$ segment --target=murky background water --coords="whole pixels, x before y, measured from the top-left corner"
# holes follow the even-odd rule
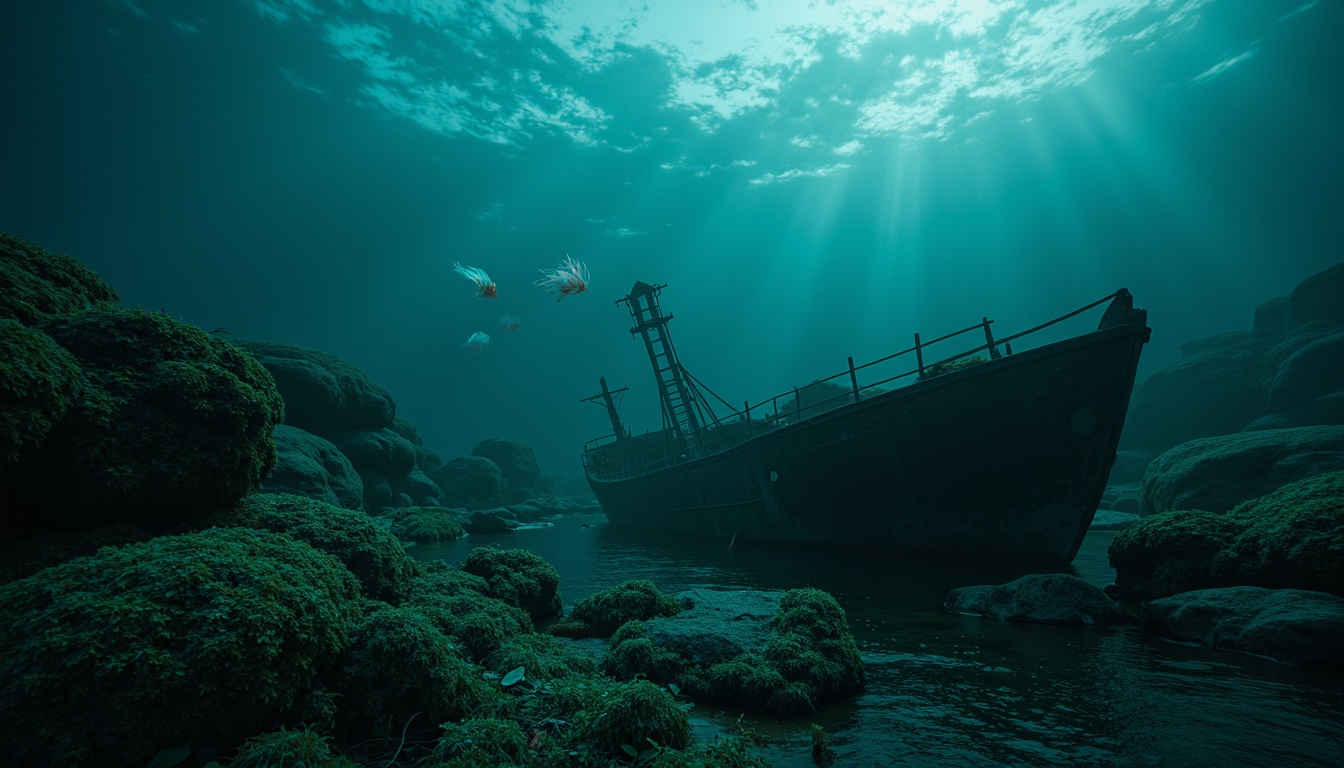
[[[842,766],[1344,766],[1344,676],[1281,665],[1261,658],[1181,645],[1141,634],[1134,627],[1082,628],[1022,625],[947,614],[940,607],[950,588],[1011,581],[1024,573],[1010,566],[905,560],[855,552],[768,549],[666,537],[608,526],[603,515],[577,515],[558,520],[554,526],[412,548],[415,557],[460,564],[474,547],[492,544],[533,551],[558,569],[567,610],[575,601],[628,579],[648,578],[666,592],[709,586],[775,589],[812,585],[832,593],[844,607],[867,668],[868,691],[857,698],[795,720],[748,716],[751,727],[773,739],[764,754],[780,768],[811,766],[809,723],[822,724]],[[1114,579],[1105,554],[1114,532],[1092,531],[1069,570],[1102,587]],[[739,714],[702,704],[694,709],[698,732],[709,736],[734,722]]]

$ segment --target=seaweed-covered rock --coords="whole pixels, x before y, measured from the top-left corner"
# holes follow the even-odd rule
[[[445,463],[435,472],[430,475],[441,490],[441,500],[445,505],[474,509],[496,506],[502,502],[505,482],[500,469],[493,461],[484,457],[473,456],[455,458]]]
[[[742,630],[721,635],[716,628],[703,625],[693,632],[705,636],[693,641],[677,629],[695,610],[688,610],[678,617],[629,622],[616,631],[603,663],[603,670],[619,679],[641,675],[657,682],[674,682],[694,697],[768,711],[779,716],[809,713],[825,703],[862,691],[865,681],[864,668],[841,606],[829,595],[817,589],[797,589],[786,592],[780,599],[768,633],[749,631],[755,620],[744,620]]]
[[[11,319],[28,326],[38,325],[52,315],[68,314],[95,307],[116,306],[120,300],[116,292],[83,264],[65,255],[46,251],[41,247],[5,233],[0,233],[0,318]]]
[[[415,579],[411,586],[411,596],[434,595],[452,596],[466,594],[485,595],[489,590],[489,584],[485,579],[457,568],[441,560],[428,561],[422,565],[422,574]]]
[[[61,419],[84,388],[82,373],[78,361],[42,331],[26,327],[14,320],[0,318],[0,466],[17,458],[23,450],[40,444],[55,424]],[[0,468],[0,481],[4,476],[4,470]]]
[[[1110,563],[1117,570],[1116,587],[1119,596],[1135,600],[1152,600],[1190,590],[1236,586],[1306,589],[1344,595],[1344,487],[1344,471],[1320,475],[1289,484],[1264,497],[1244,503],[1226,514],[1192,510],[1177,510],[1145,518],[1116,536],[1109,548]]]
[[[335,675],[335,691],[341,695],[340,716],[342,723],[356,733],[367,733],[376,724],[390,722],[403,726],[416,716],[431,724],[459,719],[489,699],[492,694],[472,665],[457,654],[449,640],[424,616],[412,609],[382,606],[374,609],[354,631]]]
[[[143,764],[164,747],[184,743],[235,744],[290,708],[344,647],[349,626],[360,618],[358,582],[336,559],[288,537],[239,527],[159,538],[81,557],[0,587],[0,722],[0,764],[17,765]]]
[[[630,621],[675,616],[681,611],[681,605],[674,599],[660,592],[650,580],[628,580],[616,586],[580,600],[571,611],[570,619],[583,622],[597,636],[609,636],[625,623]]]
[[[1026,623],[1104,625],[1120,622],[1125,618],[1118,605],[1099,588],[1076,576],[1065,574],[1031,574],[1004,585],[963,587],[952,590],[945,601],[945,608],[954,613],[991,617],[1003,620]]]
[[[31,529],[36,526],[77,528],[122,521],[157,530],[167,529],[213,510],[229,506],[255,489],[276,463],[272,432],[283,416],[283,405],[272,378],[252,357],[235,346],[163,314],[134,309],[108,308],[50,317],[42,329],[80,363],[87,386],[38,448],[27,451],[8,470],[2,500],[30,511],[27,515],[8,515],[3,525],[11,529]],[[49,503],[58,488],[62,505]]]
[[[240,524],[289,535],[337,558],[358,578],[366,597],[398,605],[410,593],[412,581],[419,576],[419,567],[405,552],[396,538],[376,524],[373,519],[363,513],[338,507],[296,495],[267,493],[250,495],[240,506],[236,520]]]
[[[524,491],[534,488],[540,479],[541,475],[534,451],[530,447],[518,442],[504,439],[488,439],[479,442],[473,449],[470,455],[489,459],[497,465],[509,490]]]
[[[468,658],[478,661],[499,649],[501,645],[512,638],[532,633],[534,628],[531,618],[520,608],[497,599],[477,594],[466,593],[450,596],[420,592],[405,605],[428,619],[434,626],[456,643]]]
[[[495,718],[481,718],[474,717],[455,723],[444,723],[442,733],[429,758],[429,763],[437,768],[484,768],[498,766],[528,766],[538,764],[527,737],[517,722]]]
[[[322,351],[273,342],[238,340],[237,344],[253,355],[273,376],[285,403],[285,423],[319,435],[348,430],[380,429],[390,426],[395,415],[395,402],[385,390],[355,366],[335,355]]]
[[[398,540],[422,543],[447,541],[457,539],[464,535],[463,527],[457,522],[455,512],[448,508],[432,507],[389,508],[384,510],[383,517],[390,519],[390,531]]]
[[[1344,598],[1320,592],[1289,589],[1274,590],[1255,587],[1234,587],[1190,591],[1150,602],[1142,609],[1141,624],[1146,631],[1181,641],[1272,657],[1289,663],[1344,671],[1344,658],[1339,651],[1344,645]]]
[[[551,565],[533,553],[519,549],[501,549],[490,547],[476,547],[462,565],[462,570],[485,579],[489,588],[486,594],[526,610],[535,621],[560,616],[562,609],[562,602],[559,590],[559,575]]]
[[[357,510],[363,507],[363,483],[350,461],[334,444],[323,438],[287,424],[280,424],[275,428],[274,437],[277,454],[276,465],[270,476],[263,480],[259,490],[264,493],[287,493],[302,496],[336,506]]]
[[[1226,511],[1247,500],[1257,498],[1289,483],[1329,471],[1344,469],[1344,426],[1313,426],[1287,429],[1246,432],[1191,441],[1170,450],[1156,458],[1146,471],[1140,501],[1140,514],[1145,516],[1169,510],[1198,509],[1214,512]]]

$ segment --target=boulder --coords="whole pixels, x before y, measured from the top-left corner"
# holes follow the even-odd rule
[[[1320,396],[1333,392],[1344,390],[1344,331],[1310,342],[1296,351],[1280,364],[1269,386],[1268,395],[1268,406],[1271,412],[1284,412],[1303,406]]]
[[[1169,510],[1190,509],[1223,512],[1244,501],[1260,497],[1288,483],[1325,472],[1344,468],[1344,426],[1314,426],[1275,430],[1253,431],[1190,441],[1166,452],[1153,461],[1145,474],[1139,514],[1146,516]]]
[[[1140,601],[1156,599],[1191,590],[1236,586],[1302,589],[1344,595],[1344,471],[1319,475],[1288,484],[1266,496],[1242,504],[1226,514],[1196,510],[1175,510],[1147,517],[1116,535],[1108,550],[1110,563],[1116,570],[1115,593],[1123,598]]]
[[[508,490],[525,491],[534,488],[540,479],[541,475],[534,451],[529,447],[519,442],[503,439],[488,439],[480,442],[473,449],[470,455],[491,460],[497,465]]]
[[[280,424],[275,428],[274,435],[277,453],[277,463],[270,476],[263,481],[259,490],[266,493],[287,493],[301,496],[336,506],[357,510],[362,508],[364,493],[362,480],[344,453],[327,440],[287,424]]]
[[[329,433],[325,436],[343,453],[347,456],[356,470],[374,472],[387,478],[393,486],[399,486],[407,477],[415,465],[416,455],[415,445],[391,429],[356,430]]]
[[[1344,598],[1326,593],[1293,589],[1271,589],[1243,586],[1189,591],[1148,603],[1141,613],[1141,625],[1145,631],[1181,641],[1270,657],[1287,663],[1344,671]]]
[[[405,494],[416,506],[437,501],[441,495],[441,491],[435,482],[417,468],[413,469],[394,491],[400,494]]]
[[[24,450],[17,460],[4,465],[0,507],[41,511],[41,515],[7,514],[0,529],[32,529],[38,526],[74,529],[121,521],[159,532],[234,503],[255,490],[277,461],[272,432],[283,416],[283,403],[270,374],[242,349],[162,313],[108,306],[48,317],[40,329],[79,363],[84,389],[37,447]]]
[[[1291,329],[1314,321],[1336,326],[1344,326],[1344,262],[1333,266],[1305,280],[1294,289],[1290,296],[1286,324]]]
[[[1266,370],[1261,355],[1245,349],[1219,347],[1205,350],[1160,369],[1135,388],[1124,428],[1122,445],[1128,449],[1160,451],[1192,439],[1235,432],[1265,413],[1265,394],[1260,381]]]
[[[1268,414],[1246,426],[1242,431],[1259,431],[1303,426],[1324,425],[1344,425],[1344,389],[1318,397],[1307,403],[1282,413]]]
[[[1101,589],[1076,576],[1065,574],[1031,574],[1004,585],[963,587],[951,590],[945,602],[944,608],[953,613],[981,616],[1023,623],[1102,625],[1118,623],[1125,618],[1118,605]]]
[[[743,653],[760,652],[770,640],[773,618],[779,607],[783,592],[740,589],[696,589],[676,594],[675,599],[683,606],[679,614],[671,618],[656,618],[645,622],[645,634],[656,646],[674,651],[691,665],[705,666],[730,661]]]
[[[431,475],[442,491],[441,500],[445,505],[475,509],[500,504],[503,499],[504,480],[500,468],[492,460],[482,457],[473,456],[455,458],[442,465],[438,472]]]
[[[285,403],[285,423],[319,435],[348,430],[385,428],[391,424],[395,415],[395,402],[385,390],[352,364],[327,352],[273,342],[237,340],[238,344],[252,354],[273,376]]]

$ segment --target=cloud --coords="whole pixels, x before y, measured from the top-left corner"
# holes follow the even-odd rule
[[[1207,70],[1191,79],[1191,83],[1201,83],[1207,81],[1216,77],[1237,64],[1248,59],[1257,53],[1257,49],[1251,49],[1242,53],[1223,60],[1214,65]]]
[[[760,177],[750,180],[750,184],[757,185],[772,184],[807,177],[821,177],[833,175],[850,168],[851,164],[841,163],[809,169],[792,169],[778,174],[772,173],[767,173]]]

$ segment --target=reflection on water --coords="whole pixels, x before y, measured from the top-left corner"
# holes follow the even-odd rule
[[[800,719],[753,723],[774,740],[766,755],[777,767],[811,767],[809,723],[823,724],[840,766],[1344,766],[1344,676],[1283,666],[1260,658],[1184,646],[1146,636],[1131,628],[1072,628],[1020,625],[948,614],[940,609],[948,590],[963,585],[1004,583],[1024,574],[1019,565],[930,561],[823,550],[746,548],[609,527],[601,514],[566,517],[549,527],[412,548],[418,558],[460,563],[476,545],[528,549],[550,562],[560,573],[566,605],[628,579],[647,578],[667,592],[711,585],[768,589],[814,586],[832,593],[845,608],[867,667],[868,690],[856,699]],[[1104,553],[1114,532],[1091,532],[1071,567],[1063,569],[1101,586],[1113,579]],[[697,708],[699,716],[714,720],[712,708]]]

